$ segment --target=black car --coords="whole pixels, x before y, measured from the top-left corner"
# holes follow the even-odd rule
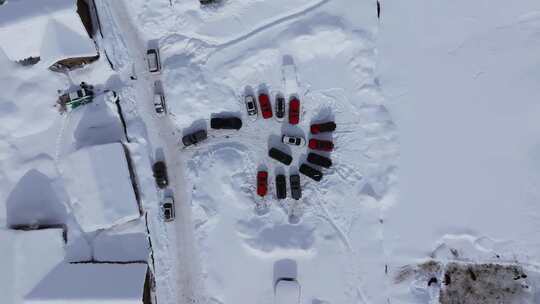
[[[321,155],[313,153],[309,153],[307,157],[307,161],[310,163],[323,167],[328,168],[332,166],[332,162],[331,159]]]
[[[282,199],[286,198],[286,180],[285,175],[281,174],[277,175],[276,176],[276,193],[277,199]]]
[[[226,118],[212,118],[210,122],[210,125],[212,129],[232,129],[239,130],[242,126],[242,120],[236,117],[228,117]]]
[[[186,147],[191,145],[196,144],[206,139],[207,138],[207,134],[206,130],[200,130],[193,133],[186,135],[182,138],[182,142]]]
[[[157,186],[162,189],[168,186],[168,179],[166,166],[164,162],[162,161],[157,161],[153,166],[153,174],[155,178]]]
[[[297,174],[292,174],[294,175],[290,175],[289,180],[290,181],[291,195],[293,199],[298,200],[300,199],[302,195],[300,181],[300,176]]]
[[[281,120],[284,118],[286,109],[285,103],[285,99],[282,94],[278,94],[276,97],[275,106],[275,111],[276,119]]]
[[[320,181],[322,179],[323,175],[320,171],[306,164],[302,164],[299,169],[299,172],[311,178],[316,181]]]
[[[284,152],[275,148],[271,148],[269,151],[269,156],[274,159],[286,165],[290,165],[292,161],[292,157]]]

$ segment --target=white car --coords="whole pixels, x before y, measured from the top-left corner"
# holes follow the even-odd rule
[[[158,115],[162,115],[167,113],[165,98],[162,94],[155,94],[154,97],[154,105],[155,111]]]
[[[246,95],[244,99],[246,106],[246,108],[248,115],[252,120],[256,120],[258,115],[258,111],[257,106],[255,99],[253,95]]]
[[[275,286],[275,290],[274,304],[300,304],[301,291],[299,283],[295,279],[289,278],[281,278],[276,282]]]
[[[299,137],[283,135],[282,138],[282,142],[289,145],[300,146],[304,146],[305,144],[305,140],[303,137]]]
[[[161,70],[160,58],[158,49],[151,49],[147,50],[147,56],[146,54],[148,66],[150,73],[159,73]]]
[[[166,197],[162,204],[161,208],[162,210],[162,217],[164,221],[169,222],[174,220],[175,218],[175,212],[174,201],[172,197]]]

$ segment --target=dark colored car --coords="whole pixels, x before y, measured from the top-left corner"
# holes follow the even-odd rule
[[[316,181],[320,181],[322,179],[323,175],[320,171],[306,164],[302,164],[299,169],[299,172],[311,178]]]
[[[186,147],[192,145],[196,144],[206,139],[207,138],[207,134],[206,130],[200,130],[193,133],[186,135],[182,138],[182,142]]]
[[[275,111],[276,119],[280,121],[282,121],[285,116],[286,108],[285,103],[285,99],[282,94],[278,94],[276,97],[275,104]]]
[[[263,93],[261,93],[258,98],[260,107],[261,109],[262,115],[264,119],[267,119],[272,117],[272,109],[269,97],[267,94]]]
[[[332,121],[324,123],[316,124],[311,125],[311,126],[310,130],[312,134],[316,134],[326,132],[331,132],[335,131],[336,127],[336,126],[335,122]]]
[[[331,159],[321,155],[313,153],[309,153],[307,157],[307,161],[313,164],[323,167],[328,168],[332,166],[332,162]]]
[[[300,181],[300,176],[297,174],[292,174],[294,175],[290,175],[289,179],[290,183],[291,193],[291,197],[296,200],[298,200],[300,199],[302,195]]]
[[[281,174],[277,175],[276,176],[276,193],[277,199],[285,199],[286,197],[286,179],[285,175]]]
[[[164,162],[162,161],[157,161],[152,167],[157,186],[162,189],[168,186],[168,179],[166,166]]]
[[[263,197],[267,194],[268,186],[267,187],[268,181],[268,172],[266,171],[258,171],[257,176],[257,194],[262,197]]]
[[[239,130],[242,126],[242,122],[240,118],[234,117],[228,117],[226,118],[212,118],[210,122],[210,125],[212,129],[232,129]]]
[[[289,155],[282,151],[275,148],[271,148],[269,151],[269,157],[270,157],[286,165],[290,165],[292,161],[292,156]]]
[[[324,151],[332,151],[334,147],[333,143],[330,141],[326,140],[310,139],[308,145],[310,149]]]
[[[293,96],[290,100],[289,103],[289,122],[290,124],[295,125],[299,123],[300,119],[300,103],[299,99]]]

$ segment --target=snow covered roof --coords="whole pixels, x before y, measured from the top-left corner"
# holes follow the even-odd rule
[[[83,148],[65,157],[60,164],[60,168],[66,191],[70,198],[72,212],[83,231],[88,232],[108,228],[140,217],[139,211],[130,177],[126,156],[122,146],[120,142]]]
[[[62,229],[46,229],[44,230],[27,231],[9,230],[0,230],[0,252],[2,257],[0,261],[0,292],[2,303],[21,303],[23,296],[27,294],[57,265],[63,261],[64,257],[64,247],[62,233]]]
[[[0,8],[0,46],[11,60],[16,61],[30,57],[41,57],[41,61],[49,66],[60,60],[68,58],[89,57],[97,55],[96,47],[88,35],[76,10],[76,0],[50,0],[46,1],[10,0]]]
[[[62,263],[53,269],[25,298],[25,303],[76,304],[74,303],[127,304],[142,304],[144,284],[146,276],[147,264],[72,264]]]

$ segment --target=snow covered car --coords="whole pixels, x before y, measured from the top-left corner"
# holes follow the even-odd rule
[[[285,116],[286,107],[285,103],[285,99],[282,94],[278,94],[276,97],[275,104],[275,116],[278,121],[283,121],[283,120]]]
[[[298,98],[294,96],[290,98],[289,105],[289,123],[293,125],[295,125],[299,123],[300,119],[300,102]]]
[[[307,176],[316,181],[320,181],[322,179],[323,175],[324,174],[320,171],[306,164],[302,164],[299,169],[299,172]]]
[[[82,105],[87,104],[93,101],[94,93],[92,85],[89,85],[84,82],[81,82],[79,89],[73,92],[67,93],[60,96],[59,98],[62,105],[70,109],[74,109]]]
[[[149,49],[146,56],[147,58],[147,62],[150,74],[151,73],[159,73],[161,69],[161,67],[159,53],[158,49]]]
[[[210,122],[210,125],[212,129],[232,129],[239,130],[242,126],[242,122],[240,118],[234,117],[228,117],[226,118],[212,118]]]
[[[251,117],[252,120],[256,120],[258,112],[258,111],[255,99],[253,95],[246,95],[244,99],[246,105],[246,109],[249,117]]]
[[[260,93],[258,97],[259,103],[261,110],[263,118],[266,119],[271,118],[273,114],[272,112],[272,108],[269,97],[266,93]]]
[[[333,143],[331,141],[325,140],[314,139],[310,139],[308,145],[310,149],[322,151],[332,151],[334,147]]]
[[[301,295],[301,289],[299,284],[296,279],[292,278],[281,278],[276,281],[274,292],[275,292],[274,299],[274,304],[299,304]]]
[[[166,107],[165,98],[162,94],[155,94],[154,97],[154,108],[156,113],[159,114],[163,114],[167,113]]]
[[[206,139],[207,139],[207,134],[206,130],[199,130],[195,132],[184,136],[183,135],[182,142],[186,147],[189,146],[196,144]]]
[[[277,199],[285,199],[286,197],[286,179],[285,175],[281,174],[277,175],[276,176],[276,195]]]
[[[275,148],[271,148],[268,153],[269,157],[270,157],[286,165],[290,165],[292,161],[292,156],[289,155],[282,151]]]
[[[163,220],[167,222],[172,221],[175,219],[175,212],[174,199],[171,197],[166,197],[163,202],[161,207]]]
[[[307,161],[312,164],[327,168],[331,167],[332,166],[332,162],[331,159],[321,155],[313,153],[309,153],[307,157]]]
[[[161,189],[167,187],[168,183],[167,169],[165,163],[162,161],[157,161],[153,166],[153,174],[156,181],[157,186]]]
[[[300,181],[300,176],[297,174],[294,174],[290,175],[289,179],[291,191],[291,197],[296,200],[298,200],[300,199],[302,195]]]
[[[266,171],[258,171],[257,176],[257,194],[262,197],[263,197],[267,194],[268,186],[268,172]]]
[[[311,125],[310,130],[312,134],[316,134],[326,132],[331,132],[335,131],[336,127],[336,126],[335,122],[332,121],[324,123],[316,124]]]
[[[306,145],[305,144],[305,139],[301,137],[299,137],[283,135],[282,138],[282,142],[289,145],[300,146]]]

